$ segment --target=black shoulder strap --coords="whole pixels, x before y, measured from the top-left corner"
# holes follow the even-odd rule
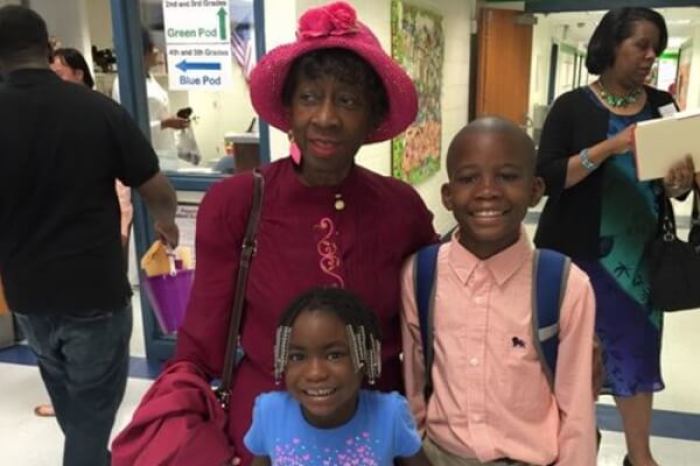
[[[234,292],[233,302],[224,363],[221,384],[216,390],[216,394],[222,406],[226,409],[229,403],[231,382],[235,363],[238,344],[240,326],[243,310],[247,280],[251,262],[256,250],[256,234],[261,215],[262,204],[264,189],[264,179],[260,171],[254,170],[253,175],[254,187],[252,204],[246,228]]]

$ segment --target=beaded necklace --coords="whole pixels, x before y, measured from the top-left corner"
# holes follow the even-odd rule
[[[614,108],[621,108],[626,107],[636,102],[638,98],[642,92],[642,88],[638,88],[631,91],[625,96],[620,97],[613,94],[608,91],[600,80],[598,82],[600,89],[599,93],[602,99],[610,106]]]

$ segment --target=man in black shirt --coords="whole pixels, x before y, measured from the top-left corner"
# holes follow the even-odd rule
[[[108,439],[126,384],[131,323],[130,288],[127,281],[120,239],[120,212],[114,188],[115,178],[139,191],[155,221],[155,228],[162,239],[174,247],[179,239],[174,219],[176,200],[174,190],[159,169],[157,158],[144,136],[125,111],[109,99],[85,87],[63,81],[49,69],[49,42],[45,22],[34,11],[18,6],[0,7],[0,70],[6,81],[0,85],[0,270],[8,301],[39,361],[39,367],[65,437],[63,465],[70,466],[100,466],[109,464]]]

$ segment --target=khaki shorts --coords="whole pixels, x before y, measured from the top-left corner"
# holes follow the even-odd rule
[[[492,462],[482,463],[477,459],[467,458],[463,458],[447,451],[438,446],[426,436],[423,441],[423,448],[426,455],[434,466],[480,466],[484,465],[493,466],[526,466],[528,464],[511,460],[497,460]]]

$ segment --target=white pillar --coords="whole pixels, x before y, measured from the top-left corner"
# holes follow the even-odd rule
[[[295,39],[296,24],[298,15],[296,2],[288,0],[265,0],[264,14],[265,18],[265,43],[268,51],[279,45],[290,42]],[[272,161],[287,155],[289,146],[287,135],[270,126],[270,156]]]

